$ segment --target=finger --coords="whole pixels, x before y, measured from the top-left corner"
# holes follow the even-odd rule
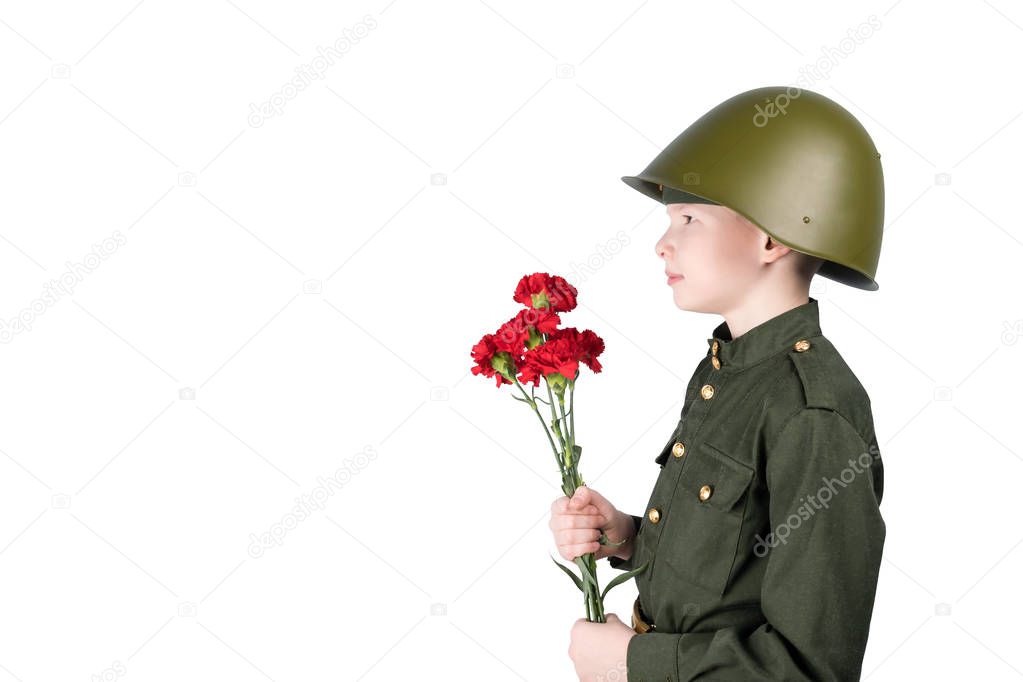
[[[563,513],[567,515],[580,514],[598,514],[602,512],[595,506],[591,504],[589,504],[581,508],[576,508],[568,505]]]
[[[557,544],[560,546],[567,546],[596,542],[599,538],[600,534],[600,530],[584,529],[569,529],[567,530],[562,530],[557,533]]]
[[[565,531],[560,531],[556,539],[556,544],[559,550],[563,552],[578,550],[578,554],[584,554],[599,549],[599,531],[577,530],[569,530]]]
[[[599,512],[610,517],[613,507],[600,493],[586,486],[581,486],[577,490],[570,503],[569,509],[576,508],[581,508],[588,505],[596,507]],[[580,501],[575,501],[578,496]]]
[[[578,557],[590,553],[595,553],[602,547],[596,542],[590,543],[576,544],[560,546],[559,549],[560,554],[567,560],[573,560]]]
[[[551,529],[556,531],[558,530],[574,528],[579,529],[602,529],[606,523],[606,519],[600,515],[560,515],[552,518],[550,525]]]
[[[569,508],[572,509],[582,509],[590,503],[592,491],[586,486],[579,486],[571,498]]]
[[[609,501],[597,491],[590,489],[590,494],[588,500],[590,504],[598,509],[600,513],[610,515],[613,507]]]

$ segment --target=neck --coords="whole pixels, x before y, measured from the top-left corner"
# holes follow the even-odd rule
[[[809,301],[808,289],[798,289],[781,293],[774,291],[767,293],[758,292],[744,297],[740,305],[722,313],[733,340],[760,324],[796,307],[805,304]]]

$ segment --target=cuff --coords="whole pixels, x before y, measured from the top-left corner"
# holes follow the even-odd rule
[[[633,636],[629,642],[627,650],[627,675],[629,682],[657,682],[678,680],[677,649],[681,634],[648,632]]]
[[[634,554],[628,559],[622,559],[613,555],[607,557],[608,561],[612,568],[619,569],[623,571],[629,571],[634,568],[633,561],[635,554]]]

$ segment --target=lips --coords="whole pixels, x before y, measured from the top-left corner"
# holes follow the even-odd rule
[[[678,281],[682,280],[684,277],[680,274],[673,273],[666,271],[664,272],[667,276],[667,284],[671,285]]]

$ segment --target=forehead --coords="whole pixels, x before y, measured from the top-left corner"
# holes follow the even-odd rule
[[[666,204],[666,212],[669,216],[673,213],[680,213],[688,215],[696,215],[706,220],[727,221],[737,221],[748,222],[746,218],[736,211],[726,206],[718,204],[709,204],[700,202],[696,203],[691,203],[682,202]]]

